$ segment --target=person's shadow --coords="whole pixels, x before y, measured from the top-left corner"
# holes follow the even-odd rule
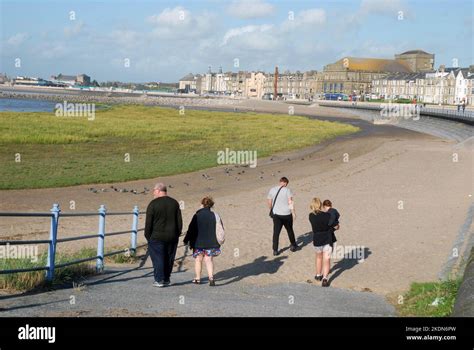
[[[342,259],[333,265],[330,271],[331,273],[329,280],[328,279],[329,284],[335,279],[340,276],[343,272],[349,270],[360,263],[360,261],[367,259],[372,253],[369,248],[365,247],[361,252],[360,249],[354,248],[349,252],[345,252],[343,259]]]
[[[299,247],[302,248],[311,243],[312,243],[313,239],[313,235],[312,231],[311,231],[297,237],[296,242]],[[280,250],[280,253],[282,253],[290,249],[290,246],[289,246]]]
[[[267,260],[269,258],[266,256],[262,256],[257,258],[252,262],[239,266],[238,266],[219,272],[215,275],[215,279],[219,281],[225,280],[227,281],[223,283],[219,283],[219,285],[225,285],[241,281],[242,280],[247,277],[253,276],[257,276],[265,273],[272,274],[276,273],[283,264],[283,260],[288,258],[286,256],[282,256],[274,258]]]

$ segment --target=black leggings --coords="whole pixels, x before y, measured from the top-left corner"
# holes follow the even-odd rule
[[[278,251],[279,241],[279,237],[283,226],[284,226],[288,234],[289,239],[292,246],[296,246],[295,235],[293,229],[293,218],[291,214],[283,216],[279,215],[274,215],[273,220],[274,225],[273,228],[273,250]]]

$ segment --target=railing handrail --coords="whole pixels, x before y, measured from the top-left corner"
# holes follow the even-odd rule
[[[386,105],[390,103],[394,106],[404,106],[409,105],[418,106],[420,114],[422,115],[431,116],[464,122],[470,124],[474,124],[474,111],[472,110],[458,111],[451,108],[446,108],[424,107],[419,105],[387,102],[378,102],[371,105],[366,102],[352,101],[319,100],[317,103],[322,106],[331,107],[352,108],[370,110],[382,110],[382,105]]]
[[[0,216],[7,217],[50,217],[54,215],[51,213],[37,213],[13,212],[0,212]]]
[[[51,217],[50,239],[46,240],[1,240],[0,245],[49,244],[47,263],[46,267],[35,267],[22,269],[0,270],[0,274],[16,273],[38,271],[46,270],[46,280],[53,281],[55,268],[59,268],[88,261],[96,260],[96,269],[99,273],[104,267],[104,257],[123,253],[128,251],[135,252],[139,248],[146,246],[147,242],[137,247],[137,240],[138,232],[144,231],[144,228],[138,228],[138,218],[140,214],[145,214],[145,212],[140,212],[138,206],[134,206],[133,210],[129,212],[107,212],[105,206],[102,204],[97,212],[62,213],[58,204],[54,204],[50,213],[44,213],[4,212],[0,212],[0,216],[9,217]],[[92,238],[98,238],[97,255],[93,257],[74,260],[55,265],[57,243],[67,242]],[[57,238],[58,222],[60,217],[83,217],[86,216],[99,216],[99,228],[97,233],[63,238]],[[105,218],[109,215],[133,215],[132,229],[128,230],[109,232],[105,232]],[[104,254],[104,241],[107,236],[121,235],[131,233],[131,243],[129,248],[111,252]]]
[[[54,215],[53,213],[39,212],[0,212],[0,216],[9,217],[30,217],[28,216],[35,217],[50,217]],[[60,212],[59,216],[68,217],[73,217],[75,216],[79,217],[84,216],[96,216],[101,214],[97,212]],[[130,215],[135,213],[132,211],[130,212],[107,212],[107,215]],[[143,211],[138,214],[146,214]]]

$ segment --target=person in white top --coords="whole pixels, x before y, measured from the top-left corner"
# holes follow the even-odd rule
[[[295,235],[293,229],[293,222],[296,218],[293,202],[293,193],[288,187],[289,180],[285,177],[282,177],[278,186],[273,187],[269,192],[267,198],[267,203],[270,210],[270,215],[273,220],[273,255],[275,256],[279,255],[279,249],[278,251],[280,233],[283,226],[285,227],[291,244],[290,249],[293,253],[299,249],[295,239]]]

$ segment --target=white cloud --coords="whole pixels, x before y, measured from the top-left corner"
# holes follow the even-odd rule
[[[308,27],[312,30],[325,24],[326,22],[326,14],[325,10],[317,8],[312,9],[304,10],[297,13],[292,19],[288,18],[282,25],[282,30],[285,31],[303,27]]]
[[[369,16],[377,16],[396,21],[398,20],[400,15],[402,20],[411,20],[415,18],[414,12],[405,4],[403,0],[362,0],[359,7],[354,11],[343,14],[343,20],[340,26],[336,27],[336,35],[339,35],[349,33],[356,35],[363,26],[370,20]]]
[[[19,46],[24,43],[28,38],[29,40],[29,35],[26,33],[18,33],[14,35],[7,39],[6,43],[12,46]]]
[[[190,24],[191,18],[191,14],[188,10],[181,6],[178,6],[174,8],[167,8],[163,10],[160,14],[148,17],[148,21],[153,24],[173,27],[182,26],[186,26]]]
[[[83,31],[84,27],[84,23],[81,21],[77,21],[77,22],[70,26],[65,27],[64,30],[64,35],[69,38],[79,35]]]
[[[130,48],[135,47],[139,45],[143,45],[142,36],[137,32],[129,30],[125,30],[119,29],[120,30],[115,30],[111,32],[110,36],[111,40],[118,44],[118,45],[126,48]]]
[[[300,12],[297,18],[296,19],[304,24],[324,24],[326,21],[326,14],[324,10],[323,9],[313,8],[315,9],[311,9]]]
[[[227,12],[231,15],[243,19],[252,19],[264,17],[272,15],[275,11],[274,6],[261,0],[234,0],[227,9]]]
[[[223,38],[222,44],[220,45],[225,45],[233,38],[243,36],[248,36],[253,33],[257,32],[258,33],[262,33],[269,30],[273,28],[273,26],[271,25],[265,24],[263,25],[250,25],[242,27],[234,28],[231,29],[226,32]]]
[[[365,57],[386,58],[390,58],[397,53],[405,51],[407,47],[411,47],[409,42],[403,40],[396,44],[388,43],[378,42],[369,39],[362,42],[360,42],[358,46],[345,50],[339,52],[338,57],[345,57],[347,56],[352,57]]]
[[[393,18],[397,18],[399,10],[404,12],[404,6],[400,0],[362,0],[359,10],[359,14],[364,15],[373,14],[386,15],[393,16]]]
[[[148,17],[147,21],[155,26],[151,34],[153,37],[161,39],[175,39],[198,38],[209,34],[215,21],[215,17],[212,13],[206,12],[199,14],[194,14],[180,5],[174,8],[166,8],[159,14]]]
[[[64,57],[68,54],[71,54],[71,51],[65,46],[61,43],[57,42],[51,42],[49,43],[43,44],[41,50],[37,50],[39,51],[39,56],[48,60],[57,59]]]

